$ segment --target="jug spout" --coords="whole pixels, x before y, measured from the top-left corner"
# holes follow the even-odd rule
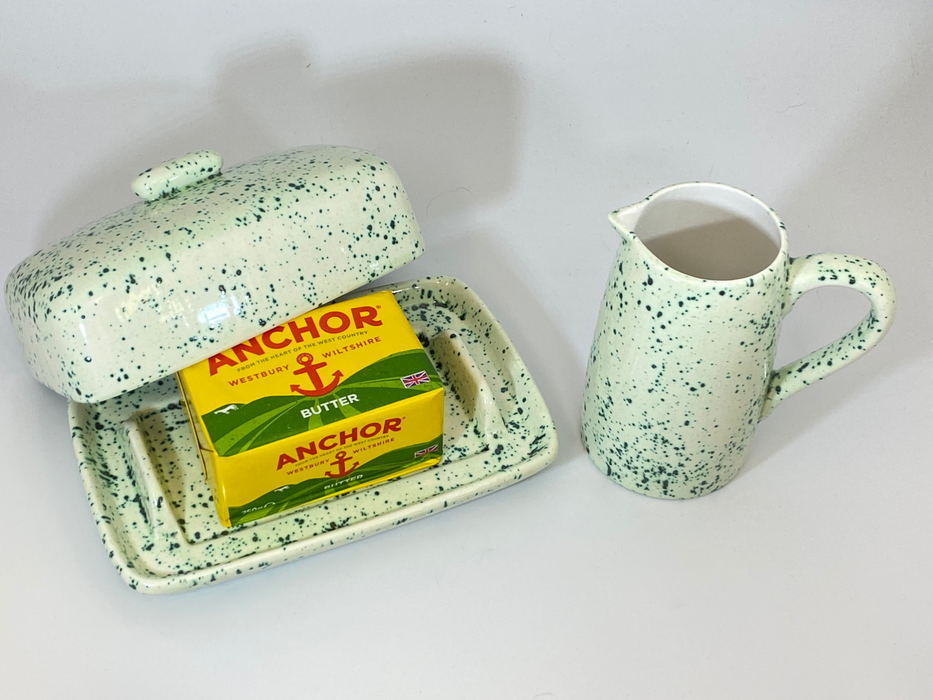
[[[639,219],[647,203],[647,199],[622,208],[610,213],[608,216],[610,222],[620,235],[625,236],[634,236],[636,227]]]

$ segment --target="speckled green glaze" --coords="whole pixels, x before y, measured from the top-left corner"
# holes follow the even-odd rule
[[[609,218],[622,237],[600,310],[586,377],[583,412],[583,438],[591,459],[606,474],[625,487],[650,496],[681,499],[704,495],[727,484],[741,468],[758,422],[790,395],[851,363],[876,345],[894,322],[895,293],[886,272],[873,261],[846,255],[813,255],[795,259],[788,258],[785,228],[773,211],[753,196],[728,186],[709,183],[691,183],[665,188],[639,203],[612,213]],[[767,268],[742,279],[722,280],[701,279],[679,272],[662,263],[637,236],[639,221],[650,209],[656,221],[668,213],[658,210],[678,200],[712,201],[753,221],[771,238],[779,252]],[[857,289],[868,297],[872,309],[859,325],[835,342],[773,372],[773,365],[780,322],[803,293],[820,286],[842,286]]]
[[[219,175],[224,161],[218,153],[207,150],[202,150],[171,160],[149,169],[140,174],[132,184],[132,188],[135,194],[146,201],[152,201],[178,192],[202,181]]]
[[[395,171],[377,155],[347,147],[315,146],[278,153],[220,172],[221,158],[213,152],[202,151],[170,161],[140,175],[133,189],[147,200],[99,220],[27,258],[10,273],[5,286],[7,308],[31,370],[42,383],[78,402],[97,402],[148,384],[255,335],[263,327],[270,327],[357,288],[420,256],[424,245],[408,199]]]
[[[69,410],[75,449],[91,509],[107,553],[127,584],[141,593],[173,593],[245,575],[314,554],[444,510],[505,487],[543,469],[557,454],[557,435],[546,406],[525,365],[498,322],[471,289],[455,279],[441,277],[389,286],[430,355],[445,385],[444,456],[437,467],[232,529],[224,529],[217,517],[173,377],[97,404],[71,402]]]

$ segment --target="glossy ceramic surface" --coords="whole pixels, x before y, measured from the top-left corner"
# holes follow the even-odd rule
[[[893,324],[895,293],[886,272],[874,262],[848,255],[814,255],[790,260],[784,226],[771,209],[749,194],[727,186],[708,183],[691,183],[663,189],[645,200],[609,215],[622,238],[603,299],[588,365],[583,407],[583,437],[594,464],[623,486],[648,495],[667,498],[687,498],[704,495],[729,483],[743,463],[758,421],[790,395],[849,364],[875,346]],[[646,217],[687,230],[709,222],[691,220],[692,214],[713,211],[751,222],[772,241],[776,255],[768,267],[738,279],[707,279],[694,277],[669,267],[651,252],[637,234]],[[870,299],[871,311],[855,329],[835,342],[773,372],[774,357],[780,322],[803,293],[820,286],[854,287]]]
[[[205,150],[159,165],[138,177],[133,189],[147,200],[106,217],[27,258],[9,274],[5,287],[8,311],[32,372],[42,383],[78,402],[98,402],[167,376],[285,320],[349,292],[420,256],[424,245],[408,199],[395,170],[376,155],[352,148],[321,146],[279,152],[222,172],[218,154]]]
[[[110,559],[131,588],[147,593],[172,593],[244,575],[323,551],[447,509],[512,484],[544,468],[556,456],[557,440],[554,425],[538,389],[502,327],[470,288],[451,278],[430,278],[390,287],[437,368],[445,386],[444,456],[439,466],[343,496],[232,529],[223,529],[213,507],[174,378],[165,379],[99,404],[70,403],[69,414],[80,471],[94,518]]]

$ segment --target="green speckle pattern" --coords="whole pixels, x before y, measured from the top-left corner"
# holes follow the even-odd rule
[[[788,396],[854,361],[877,344],[893,323],[895,304],[894,290],[883,268],[868,260],[846,255],[816,255],[790,260],[784,226],[769,208],[751,195],[722,185],[695,184],[729,191],[747,207],[760,207],[781,247],[769,267],[747,278],[731,280],[700,279],[670,268],[651,253],[633,232],[638,216],[652,198],[609,216],[622,238],[603,299],[587,369],[583,410],[583,439],[591,459],[607,475],[630,490],[657,497],[682,499],[702,496],[726,485],[743,465],[758,421]],[[773,366],[780,323],[803,292],[824,285],[850,286],[866,295],[873,306],[869,314],[852,332],[835,342],[775,372]],[[673,198],[694,196],[688,183],[661,190]]]
[[[761,416],[766,417],[773,408],[794,393],[846,366],[875,346],[884,336],[893,323],[896,309],[894,288],[886,272],[875,262],[863,258],[847,255],[815,254],[791,260],[788,272],[788,290],[787,313],[804,293],[821,286],[836,286],[852,288],[864,294],[872,304],[869,313],[853,330],[836,341],[776,371],[770,381]]]
[[[314,554],[444,510],[508,486],[543,469],[557,455],[557,436],[550,414],[532,378],[504,330],[474,292],[457,280],[441,277],[390,286],[435,367],[445,391],[443,457],[439,465],[371,487],[226,530],[219,521],[200,464],[195,441],[179,401],[177,385],[171,376],[99,404],[70,403],[69,410],[74,445],[92,514],[111,561],[131,588],[150,594],[175,593],[248,574]]]
[[[147,170],[140,174],[133,183],[132,188],[136,195],[147,201],[151,201],[175,194],[201,181],[220,175],[223,162],[222,157],[216,152],[204,150],[195,152],[166,162]]]
[[[153,382],[249,338],[260,331],[334,299],[417,258],[423,250],[422,238],[407,196],[394,169],[376,155],[349,147],[315,146],[269,155],[193,184],[179,192],[126,208],[87,226],[27,258],[10,273],[4,288],[13,326],[33,373],[42,383],[77,402],[98,402]],[[206,156],[160,167],[206,169]]]

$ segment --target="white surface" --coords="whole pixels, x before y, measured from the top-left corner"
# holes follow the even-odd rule
[[[5,3],[0,10],[0,275],[36,248],[134,200],[129,184],[143,168],[197,148],[215,149],[231,164],[300,143],[345,143],[377,151],[398,168],[428,241],[426,255],[389,279],[448,273],[469,282],[500,318],[539,383],[559,427],[563,447],[554,465],[528,481],[453,511],[248,579],[168,599],[146,598],[126,588],[108,561],[83,498],[62,399],[31,380],[4,314],[0,320],[0,440],[5,449],[0,548],[0,694],[4,697],[196,697],[199,690],[229,697],[430,698],[920,698],[933,696],[933,533],[931,224],[933,212],[933,5],[915,2],[423,3]],[[616,238],[605,214],[672,182],[709,178],[748,189],[774,207],[788,226],[792,254],[846,251],[875,259],[889,270],[899,291],[899,318],[887,339],[864,360],[789,400],[761,425],[747,469],[724,490],[692,502],[659,502],[626,492],[589,465],[578,436],[584,365]],[[867,304],[847,290],[824,290],[804,297],[785,324],[779,355],[787,361],[838,335],[861,318]]]

